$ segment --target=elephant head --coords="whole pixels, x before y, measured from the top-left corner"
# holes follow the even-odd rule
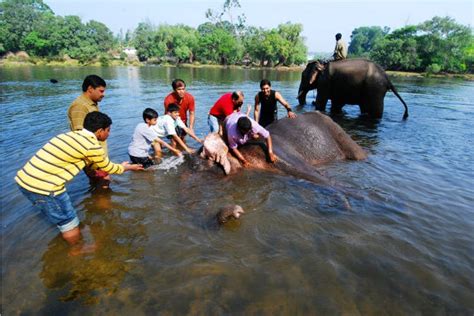
[[[298,93],[298,100],[300,105],[306,104],[306,95],[309,90],[317,89],[317,81],[320,73],[322,73],[325,68],[325,64],[321,63],[321,62],[317,60],[315,61],[310,61],[302,73],[301,80]]]

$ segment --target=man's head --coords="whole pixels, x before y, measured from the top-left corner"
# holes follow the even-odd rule
[[[174,81],[173,79],[172,86],[173,90],[178,94],[179,98],[183,98],[185,94],[186,86],[185,82],[181,79],[175,79]]]
[[[337,33],[335,36],[336,40],[340,40],[342,38],[342,34],[341,33]]]
[[[271,82],[269,80],[265,79],[262,79],[260,83],[260,88],[262,92],[263,92],[265,96],[269,96],[271,91]]]
[[[82,85],[82,89],[85,94],[94,102],[100,102],[103,98],[105,96],[105,92],[106,84],[105,80],[100,77],[96,75],[88,75],[84,80]]]
[[[154,109],[150,108],[146,108],[143,112],[143,119],[147,124],[154,125],[156,124],[158,116],[158,114]]]
[[[85,129],[93,133],[97,136],[97,140],[104,141],[108,138],[110,131],[110,127],[112,123],[111,118],[107,115],[98,111],[94,111],[87,114],[84,120],[84,124],[83,125]]]
[[[243,116],[239,118],[237,122],[237,127],[240,133],[243,135],[247,134],[250,130],[251,130],[252,126],[250,119],[246,116]]]
[[[175,120],[179,117],[179,113],[180,107],[176,104],[174,103],[172,103],[168,105],[167,110],[167,114],[168,114]]]
[[[242,91],[234,91],[231,97],[233,105],[233,109],[235,110],[239,108],[243,105],[244,99],[244,95]]]

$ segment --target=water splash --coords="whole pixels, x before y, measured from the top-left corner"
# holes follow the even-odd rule
[[[168,157],[163,159],[162,162],[157,165],[152,166],[147,169],[156,170],[163,170],[167,171],[173,169],[175,169],[184,162],[184,156],[182,155],[180,156],[176,156]]]

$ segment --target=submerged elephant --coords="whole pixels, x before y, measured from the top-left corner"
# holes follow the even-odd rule
[[[315,103],[317,110],[324,111],[328,100],[331,100],[331,113],[337,113],[342,111],[342,107],[346,104],[358,104],[362,114],[366,114],[372,118],[381,118],[383,114],[384,104],[384,98],[387,91],[392,90],[394,94],[398,97],[403,104],[405,108],[403,119],[408,118],[408,110],[405,102],[398,93],[383,69],[378,65],[370,61],[361,59],[349,59],[322,64],[318,61],[310,62],[303,71],[299,88],[298,95],[299,104],[302,105],[306,104],[306,95],[309,90],[317,89],[317,95]]]
[[[290,174],[294,176],[316,182],[327,182],[327,180],[318,173],[314,166],[343,159],[360,160],[367,158],[366,152],[356,143],[350,137],[347,133],[329,117],[319,112],[307,112],[294,119],[285,118],[270,124],[267,128],[272,136],[274,153],[279,157],[276,163],[269,163],[264,150],[265,143],[257,140],[238,149],[250,163],[250,168],[268,170]],[[225,150],[226,146],[217,133],[207,135],[204,141],[201,158],[208,158],[204,162],[210,166],[215,162],[221,164],[227,174],[232,174],[243,168],[237,159]]]

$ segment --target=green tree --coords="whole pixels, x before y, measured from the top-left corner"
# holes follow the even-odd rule
[[[374,45],[385,37],[389,32],[389,28],[385,27],[384,29],[378,26],[372,26],[370,27],[361,27],[357,28],[352,31],[350,44],[348,49],[348,53],[352,56],[357,57],[368,57],[370,52],[374,47]]]
[[[199,39],[198,40],[199,46],[197,55],[199,60],[206,62],[207,61],[215,62],[221,64],[226,65],[229,63],[234,63],[240,60],[242,55],[242,47],[240,42],[235,35],[230,32],[226,29],[210,22],[207,22],[198,26]]]
[[[168,25],[160,25],[157,30],[155,36],[155,43],[158,45],[159,57],[169,57],[176,58],[178,63],[186,61],[191,62],[194,60],[195,52],[198,46],[197,31],[189,26],[181,25],[170,26]]]
[[[158,47],[155,42],[155,27],[149,22],[141,22],[135,30],[134,32],[133,41],[134,46],[137,48],[137,54],[140,61],[144,61],[154,56],[161,55]]]
[[[418,54],[417,41],[416,34],[417,30],[416,26],[406,26],[393,32],[377,42],[369,54],[370,58],[382,65],[383,67],[394,70],[406,70],[415,71],[419,69],[421,60]]]
[[[278,41],[277,52],[278,64],[288,65],[295,64],[300,64],[306,61],[307,50],[304,44],[304,40],[301,35],[303,28],[302,24],[293,24],[287,21],[287,23],[279,25],[277,31],[279,36],[281,37],[282,41]]]
[[[466,59],[466,67],[467,72],[472,73],[474,73],[474,36],[470,36],[472,37],[469,39],[470,44],[466,47],[464,51],[464,55]]]
[[[468,57],[466,54],[469,46],[472,45],[472,31],[469,27],[458,24],[455,20],[449,17],[435,17],[430,20],[420,24],[418,28],[421,34],[419,38],[419,49],[422,60],[422,68],[425,69],[434,64],[439,65],[442,71],[453,72],[463,72],[468,71]]]
[[[472,62],[469,56],[470,52],[469,47],[473,46],[473,38],[472,31],[469,27],[458,24],[451,17],[433,17],[435,18],[415,26],[407,26],[394,31],[390,34],[386,35],[383,39],[377,41],[370,53],[370,57],[388,69],[436,72],[442,71],[447,72],[472,72]]]
[[[23,40],[34,30],[33,28],[36,22],[46,13],[53,13],[51,9],[41,0],[3,0],[0,4],[0,26],[2,30],[0,34],[1,45],[4,51],[12,51],[14,52],[25,49]],[[31,35],[29,41],[34,39],[35,35]]]
[[[261,66],[285,65],[300,64],[306,62],[307,49],[304,44],[304,40],[301,36],[302,28],[302,24],[293,24],[287,23],[279,25],[277,29],[266,30],[259,28],[248,28],[243,40],[245,50],[253,60],[257,60]]]
[[[85,26],[85,33],[86,37],[90,44],[97,47],[100,52],[106,52],[112,48],[114,44],[114,38],[113,34],[110,30],[106,25],[102,23],[97,21],[91,20]]]

